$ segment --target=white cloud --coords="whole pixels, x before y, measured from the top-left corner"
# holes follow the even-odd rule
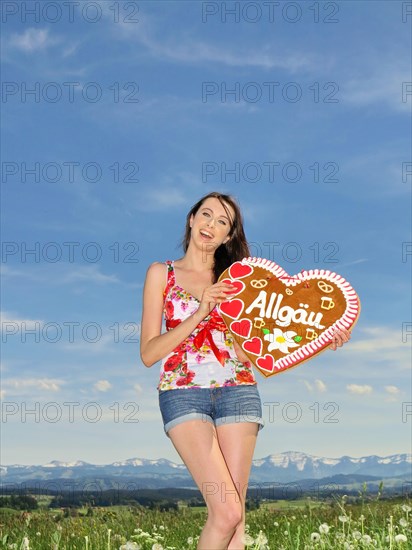
[[[10,36],[9,43],[10,46],[26,52],[32,52],[45,49],[61,41],[59,39],[49,37],[49,29],[44,29],[28,28],[22,34],[15,33]]]
[[[346,82],[342,82],[341,89],[341,94],[344,102],[349,103],[361,107],[373,104],[384,104],[398,111],[408,113],[410,110],[410,96],[408,101],[402,102],[402,82],[410,82],[410,70],[405,56],[403,61],[394,57],[384,63],[376,56],[368,61],[365,59],[361,67],[364,71],[366,67],[370,74],[364,73],[351,77]]]
[[[393,385],[387,385],[389,386],[385,386],[385,391],[389,393],[390,394],[394,395],[399,393],[400,391],[398,387]]]
[[[111,388],[112,386],[109,381],[105,380],[100,380],[94,384],[94,388],[99,391],[104,392],[105,392]]]
[[[366,360],[370,363],[374,361],[389,361],[393,364],[402,369],[410,369],[410,345],[406,343],[403,344],[401,338],[401,326],[397,330],[390,327],[382,326],[358,327],[354,326],[354,331],[360,339],[357,341],[353,341],[353,335],[350,342],[344,347],[346,354],[355,354],[361,360]]]
[[[139,384],[134,384],[134,386],[133,387],[136,392],[140,394],[143,393],[143,389],[141,385]]]
[[[25,379],[23,378],[19,379],[15,378],[13,379],[9,379],[3,380],[2,384],[7,388],[13,388],[17,390],[28,388],[34,388],[38,390],[44,390],[48,391],[57,392],[61,390],[60,386],[66,382],[62,380],[46,378],[31,378]]]
[[[316,379],[315,382],[315,384],[317,388],[320,392],[325,392],[327,389],[326,384],[322,381],[320,379]]]
[[[324,392],[328,389],[327,388],[326,384],[321,380],[320,379],[316,379],[314,383],[314,387],[308,380],[303,380],[304,385],[305,385],[308,390],[308,391],[313,392],[315,388],[320,392]]]
[[[215,44],[215,41],[208,43],[181,31],[170,37],[166,37],[164,31],[156,29],[160,37],[156,37],[155,26],[151,17],[146,14],[140,18],[142,22],[137,26],[122,22],[117,27],[113,35],[117,39],[134,40],[145,46],[153,57],[189,64],[211,63],[233,67],[241,67],[269,69],[281,69],[293,74],[308,71],[317,71],[319,66],[325,68],[331,65],[331,60],[322,53],[318,54],[311,51],[296,48],[292,52],[290,47],[281,51],[278,44],[266,43],[253,50],[247,45],[241,47],[237,45]]]
[[[31,264],[29,269],[14,269],[7,266],[2,266],[1,272],[2,276],[11,278],[20,277],[38,282],[42,282],[48,285],[53,284],[59,285],[64,284],[70,284],[80,282],[86,282],[91,284],[120,283],[119,278],[115,275],[107,275],[101,272],[99,267],[95,264],[89,265],[81,265],[70,267],[70,263],[64,261],[51,264]],[[90,257],[92,257],[92,248],[89,249]],[[98,254],[100,249],[96,249]],[[95,249],[93,249],[93,254],[95,253]],[[100,245],[101,249],[104,246]]]
[[[373,391],[371,386],[367,385],[348,384],[346,387],[350,393],[354,394],[363,395],[369,394]]]
[[[37,330],[40,338],[40,332],[45,322],[39,319],[19,318],[10,313],[6,311],[1,311],[0,314],[1,325],[0,326],[0,331],[4,334],[4,338],[13,337],[19,334],[19,333],[24,334],[25,329],[29,331]],[[32,333],[29,337],[33,337]],[[34,336],[36,339],[36,334]]]

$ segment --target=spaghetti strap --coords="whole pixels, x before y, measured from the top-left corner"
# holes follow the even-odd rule
[[[175,278],[173,262],[172,260],[166,260],[165,262],[167,266],[167,280],[163,295],[165,297],[170,288],[174,286],[175,284]]]
[[[168,284],[174,285],[176,281],[175,281],[174,262],[173,260],[167,260],[168,268],[168,278],[167,280]]]

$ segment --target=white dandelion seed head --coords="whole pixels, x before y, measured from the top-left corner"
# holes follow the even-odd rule
[[[395,541],[396,543],[400,543],[407,542],[407,537],[403,534],[397,534],[395,537]]]
[[[318,542],[320,539],[321,538],[319,533],[315,532],[314,532],[312,533],[311,534],[311,541],[314,542]]]
[[[268,543],[268,539],[267,538],[261,530],[260,530],[255,540],[255,543],[259,545],[265,545]]]
[[[124,545],[120,546],[120,549],[118,550],[140,550],[140,547],[136,542],[132,541],[127,541]]]
[[[253,537],[246,533],[242,536],[242,543],[246,545],[247,546],[251,546],[255,541]]]

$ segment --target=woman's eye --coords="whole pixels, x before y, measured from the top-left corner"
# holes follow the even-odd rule
[[[226,225],[226,222],[224,220],[220,220],[220,222],[224,225]]]

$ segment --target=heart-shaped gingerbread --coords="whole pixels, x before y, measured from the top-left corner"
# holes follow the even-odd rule
[[[236,287],[227,300],[218,305],[221,316],[235,339],[262,375],[269,377],[301,364],[327,348],[332,343],[332,331],[336,328],[340,329],[353,327],[357,320],[360,312],[360,301],[355,291],[342,276],[328,270],[316,269],[302,272],[290,277],[277,263],[262,258],[248,257],[234,263],[220,275],[219,281],[231,282]]]

